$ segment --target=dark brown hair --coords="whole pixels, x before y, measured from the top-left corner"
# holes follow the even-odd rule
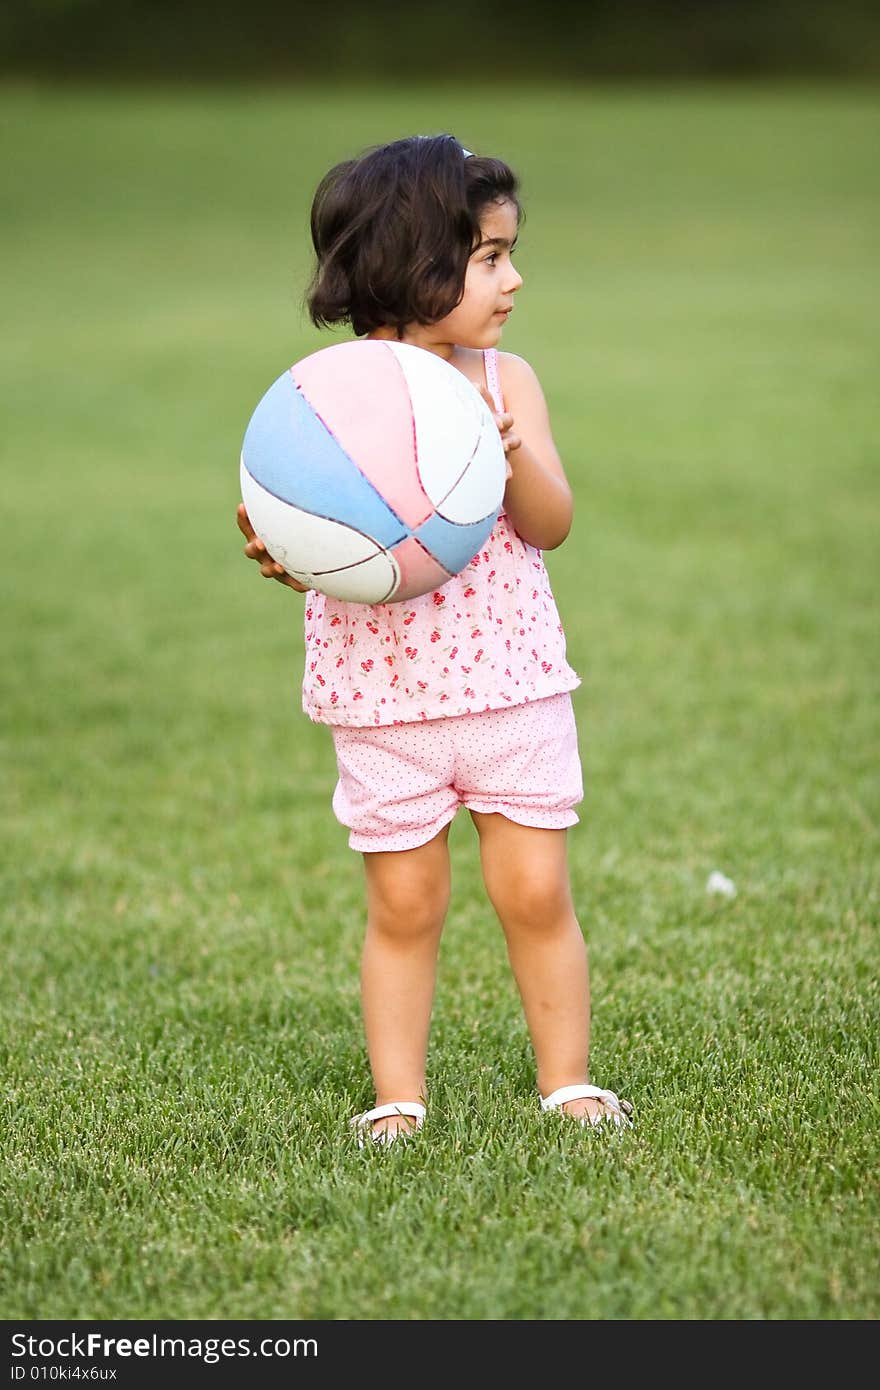
[[[428,136],[410,137],[369,149],[358,157],[335,165],[325,176],[316,190],[311,211],[311,234],[318,262],[305,300],[313,323],[320,327],[349,322],[357,336],[385,324],[400,332],[407,323],[431,324],[445,318],[462,299],[468,260],[480,239],[480,216],[488,205],[505,198],[515,205],[518,223],[522,218],[517,176],[502,160],[467,155],[453,135]]]

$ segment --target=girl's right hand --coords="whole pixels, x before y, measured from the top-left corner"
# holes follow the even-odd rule
[[[489,391],[482,385],[478,388],[485,402],[489,408],[500,434],[505,456],[506,472],[506,479],[511,479],[513,469],[508,455],[521,447],[521,438],[513,433],[514,417],[506,412],[499,412]]]
[[[308,592],[308,588],[300,583],[285,571],[283,567],[270,556],[265,545],[256,535],[250,522],[244,503],[239,503],[237,510],[237,526],[248,541],[244,548],[244,555],[260,564],[260,573],[265,577],[272,578],[302,593]]]

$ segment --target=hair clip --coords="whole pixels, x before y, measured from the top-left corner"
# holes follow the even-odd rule
[[[464,158],[474,157],[474,152],[471,151],[460,145],[461,150]],[[430,140],[436,138],[436,137],[424,134],[420,134],[414,137],[419,140]]]

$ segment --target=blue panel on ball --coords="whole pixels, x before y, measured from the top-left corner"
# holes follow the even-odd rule
[[[421,544],[452,574],[460,572],[479,549],[489,534],[495,522],[497,514],[470,525],[453,523],[435,514],[415,530],[414,534]]]
[[[245,466],[253,478],[276,497],[314,515],[345,523],[390,548],[411,533],[343,450],[297,388],[289,372],[284,374],[270,387],[257,406],[245,432],[242,454]]]

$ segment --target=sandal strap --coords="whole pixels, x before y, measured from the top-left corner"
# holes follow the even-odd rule
[[[541,1098],[541,1107],[543,1111],[555,1109],[570,1101],[590,1098],[599,1099],[605,1102],[613,1109],[619,1112],[622,1108],[619,1097],[612,1091],[603,1089],[593,1085],[583,1083],[565,1086],[556,1090],[548,1096]]]
[[[424,1121],[426,1114],[426,1108],[423,1104],[413,1101],[401,1101],[385,1104],[353,1117],[350,1123],[360,1129],[370,1126],[375,1120],[399,1115],[414,1118],[418,1121]]]

